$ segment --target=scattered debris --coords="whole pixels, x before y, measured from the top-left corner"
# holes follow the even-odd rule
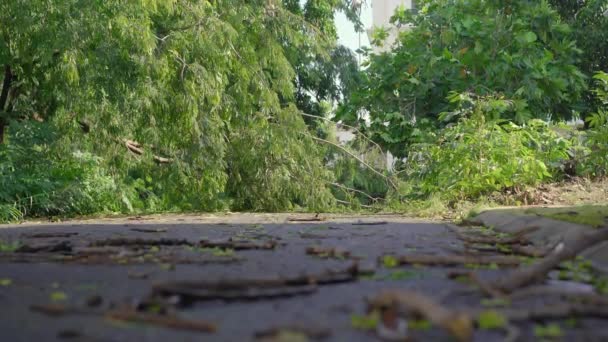
[[[192,246],[196,244],[184,239],[174,239],[170,238],[154,239],[126,238],[109,238],[109,239],[94,241],[89,244],[90,247],[101,247],[116,246],[120,247],[124,246],[135,247],[162,246]]]
[[[331,337],[331,330],[327,328],[321,327],[313,327],[301,325],[288,325],[284,326],[270,328],[265,330],[255,332],[254,337],[258,340],[273,340],[271,341],[280,340],[280,336],[285,336],[285,333],[298,334],[310,339],[319,340]]]
[[[456,311],[446,308],[427,296],[416,292],[404,290],[388,290],[382,292],[368,301],[368,311],[378,310],[381,313],[388,310],[396,315],[405,314],[412,314],[417,318],[423,318],[428,320],[433,324],[446,330],[459,341],[471,341],[473,332],[473,320],[468,314]]]
[[[167,229],[161,228],[133,228],[129,230],[143,233],[158,233],[167,232]]]
[[[230,239],[226,241],[217,241],[201,240],[198,245],[198,247],[205,248],[215,248],[237,250],[272,250],[277,247],[278,243],[274,240],[260,243],[256,242],[249,242]]]
[[[381,225],[385,225],[389,223],[390,222],[384,221],[375,221],[369,222],[363,221],[359,221],[351,224],[354,226],[370,226]]]
[[[318,246],[311,246],[306,249],[306,253],[309,255],[314,255],[323,258],[331,258],[342,259],[351,258],[351,252],[336,247],[326,248]]]
[[[313,217],[295,217],[287,218],[287,221],[292,222],[316,222],[325,221],[326,219],[322,217],[319,216],[319,214],[317,214]]]
[[[116,310],[108,311],[104,316],[109,319],[121,321],[140,323],[155,325],[173,329],[195,331],[199,332],[212,333],[217,331],[217,326],[212,323],[200,320],[190,320],[184,319],[171,315],[161,315],[137,312],[131,309],[125,309],[121,310]]]
[[[421,265],[434,265],[447,266],[468,265],[466,264],[475,265],[487,265],[510,266],[518,266],[523,262],[519,257],[511,256],[484,256],[480,255],[476,256],[464,255],[442,255],[420,254],[414,255],[405,255],[393,257],[398,265],[416,264]]]
[[[103,299],[101,296],[97,295],[92,295],[86,299],[86,306],[91,307],[99,307],[103,303]]]
[[[557,246],[554,251],[542,259],[529,266],[513,270],[490,284],[489,285],[504,293],[509,293],[532,283],[537,280],[545,279],[548,273],[554,268],[564,261],[575,258],[579,254],[588,248],[608,239],[608,228],[596,230],[591,230],[582,234],[579,238],[567,244],[562,243]]]
[[[487,236],[477,235],[473,236],[468,234],[463,233],[461,228],[451,227],[453,226],[449,225],[449,229],[455,233],[458,237],[458,238],[466,243],[473,243],[496,244],[501,244],[505,245],[510,244],[527,244],[528,241],[525,235],[533,232],[539,229],[539,226],[534,226],[526,227],[513,234],[514,235],[506,237],[494,236]]]
[[[25,238],[67,238],[78,235],[80,233],[74,232],[56,232],[54,233],[41,233],[23,234],[22,236]]]
[[[360,272],[356,263],[344,270],[328,271],[315,275],[304,275],[293,277],[283,277],[260,279],[243,279],[212,281],[186,281],[162,283],[154,286],[152,296],[168,297],[177,296],[186,304],[199,300],[249,300],[279,297],[286,297],[314,293],[317,289],[317,285],[348,282],[356,281]]]
[[[67,253],[72,252],[73,248],[70,241],[60,241],[62,242],[52,244],[30,245],[22,245],[14,251],[17,253],[38,253],[45,252],[49,253],[60,252],[65,252]]]

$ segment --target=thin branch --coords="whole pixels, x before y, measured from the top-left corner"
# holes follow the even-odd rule
[[[328,184],[332,185],[341,189],[345,191],[355,192],[363,195],[374,202],[377,202],[385,199],[380,198],[376,198],[360,190],[348,187],[338,183],[332,182],[328,182]]]
[[[380,145],[364,134],[358,129],[356,127],[352,126],[342,123],[338,123],[331,120],[323,117],[305,113],[301,112],[301,115],[313,118],[320,119],[324,121],[332,123],[339,127],[340,126],[342,126],[348,128],[352,130],[357,134],[361,135],[363,137],[369,142],[376,146],[383,154],[386,154],[380,146]]]
[[[331,145],[341,150],[358,161],[370,170],[379,176],[383,178],[392,186],[394,190],[398,190],[398,189],[394,182],[385,175],[380,172],[364,161],[353,153],[341,146],[337,144],[327,140],[320,138],[314,136],[310,134],[307,134],[310,138],[316,141]]]

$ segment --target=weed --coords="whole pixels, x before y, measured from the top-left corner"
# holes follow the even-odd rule
[[[563,334],[562,330],[560,326],[556,324],[549,324],[547,325],[535,325],[534,328],[534,333],[535,337],[540,338],[546,338],[553,339],[561,337]]]
[[[496,311],[492,310],[488,310],[481,313],[478,318],[478,324],[480,329],[485,330],[498,329],[503,328],[507,325],[507,321],[505,317],[500,313]]]
[[[351,326],[356,329],[363,330],[371,330],[375,329],[378,324],[380,317],[379,313],[376,310],[367,315],[351,315]]]

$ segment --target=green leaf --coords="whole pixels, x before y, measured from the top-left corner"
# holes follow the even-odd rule
[[[484,330],[499,329],[503,328],[507,325],[507,321],[505,317],[500,313],[496,311],[492,310],[487,310],[489,311],[484,311],[480,314],[478,318],[478,322],[479,328]]]

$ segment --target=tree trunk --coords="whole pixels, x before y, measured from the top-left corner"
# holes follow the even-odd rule
[[[4,144],[4,137],[5,133],[6,123],[4,119],[0,117],[0,145]]]
[[[4,138],[6,127],[9,124],[5,116],[7,113],[9,105],[7,106],[9,91],[12,84],[12,79],[13,77],[11,69],[9,65],[5,65],[5,70],[2,88],[0,94],[0,144],[3,144],[5,139]]]

